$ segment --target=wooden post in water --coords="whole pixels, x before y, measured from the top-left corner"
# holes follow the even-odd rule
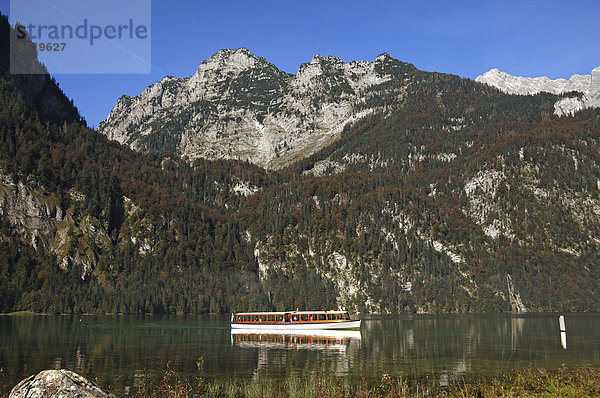
[[[564,315],[560,315],[559,317],[559,321],[560,331],[562,332],[566,332],[566,328],[565,324]]]
[[[559,323],[561,338],[561,342],[562,348],[566,350],[567,349],[566,330],[564,315],[560,315],[559,318]]]

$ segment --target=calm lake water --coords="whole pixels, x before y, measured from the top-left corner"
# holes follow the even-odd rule
[[[131,391],[147,377],[156,377],[166,370],[168,362],[181,375],[188,377],[201,374],[208,378],[234,378],[239,379],[305,377],[318,370],[348,377],[380,378],[383,373],[404,375],[410,379],[435,378],[443,385],[454,379],[489,376],[531,366],[551,369],[580,366],[600,367],[600,314],[566,314],[566,350],[562,345],[557,314],[503,315],[406,315],[363,318],[363,325],[359,333],[323,336],[231,335],[228,316],[0,316],[0,390],[6,392],[25,376],[50,368],[67,368],[83,375],[118,393]]]

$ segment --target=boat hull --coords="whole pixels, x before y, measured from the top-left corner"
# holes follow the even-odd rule
[[[232,329],[230,332],[232,336],[241,335],[269,336],[276,335],[278,336],[283,335],[295,337],[314,337],[335,338],[339,339],[350,338],[360,340],[361,338],[361,332],[358,330],[350,330],[346,329],[332,330],[325,329],[317,330],[282,330],[262,329],[258,330],[244,329]]]
[[[304,330],[333,330],[356,329],[360,328],[361,320],[351,320],[353,321],[334,322],[294,323],[272,324],[257,324],[231,323],[231,329],[258,330],[283,331]]]

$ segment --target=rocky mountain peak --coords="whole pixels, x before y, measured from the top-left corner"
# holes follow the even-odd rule
[[[591,71],[591,82],[590,86],[593,91],[597,93],[597,95],[600,95],[600,66],[597,67]]]
[[[495,68],[477,77],[475,81],[488,84],[510,94],[530,95],[542,92],[547,92],[555,94],[563,94],[575,91],[582,93],[584,97],[569,97],[559,100],[555,105],[555,114],[561,115],[566,114],[572,114],[584,108],[600,106],[600,66],[591,71],[591,75],[584,75],[574,74],[568,79],[561,78],[557,79],[550,79],[546,76],[536,77],[528,77],[514,76]]]
[[[311,61],[310,64],[323,64],[325,63],[330,64],[334,64],[338,65],[344,63],[340,58],[333,56],[329,55],[327,56],[323,56],[319,54],[316,54]]]
[[[385,52],[380,54],[376,57],[376,61],[378,62],[381,62],[387,60],[394,59],[387,53]]]
[[[207,70],[240,71],[251,68],[255,68],[259,66],[270,65],[265,59],[257,56],[252,53],[246,48],[242,47],[237,49],[224,49],[220,50],[209,58],[201,63],[198,68],[198,72]]]
[[[327,72],[331,70],[337,70],[343,67],[344,63],[341,59],[330,55],[328,56],[323,56],[319,54],[316,54],[309,63],[304,63],[300,65],[297,75],[299,77],[303,75],[308,75],[312,77],[316,75],[320,75]]]
[[[310,62],[300,65],[297,75],[290,75],[244,48],[221,50],[200,64],[195,74],[188,78],[167,78],[147,88],[136,98],[122,97],[99,128],[100,132],[120,142],[129,144],[135,149],[147,151],[171,151],[179,153],[192,160],[199,157],[243,159],[268,168],[281,168],[302,157],[308,156],[339,137],[345,125],[373,112],[378,105],[364,106],[376,94],[377,86],[393,78],[394,69],[375,68],[380,62],[355,61],[348,63],[334,56],[315,55]],[[394,60],[386,54],[382,59]]]
[[[555,79],[550,79],[546,76],[536,77],[528,77],[514,76],[502,71],[497,68],[492,69],[476,78],[475,81],[488,84],[496,87],[503,91],[512,94],[519,94],[523,95],[534,94],[541,92],[549,92],[555,94],[560,94],[572,91],[579,91],[585,93],[590,92],[590,83],[594,75],[600,75],[600,66],[592,71],[591,75],[584,75],[574,74],[568,79],[561,78]]]
[[[497,68],[493,68],[486,72],[482,75],[477,77],[476,80],[481,78],[482,79],[490,79],[494,77],[501,77],[510,76],[506,73],[501,71]]]

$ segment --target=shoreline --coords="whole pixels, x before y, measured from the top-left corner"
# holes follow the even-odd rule
[[[376,317],[397,316],[401,315],[410,316],[427,316],[431,315],[440,316],[454,316],[459,315],[470,316],[493,315],[533,316],[538,315],[551,315],[572,314],[600,314],[600,311],[545,311],[535,311],[519,312],[507,311],[505,312],[415,312],[393,313],[361,313],[361,317]],[[23,311],[17,311],[6,313],[0,312],[0,316],[31,316],[35,315],[52,316],[191,316],[202,316],[206,315],[215,316],[222,316],[231,315],[231,312],[223,313],[53,313],[35,312],[27,310]]]

